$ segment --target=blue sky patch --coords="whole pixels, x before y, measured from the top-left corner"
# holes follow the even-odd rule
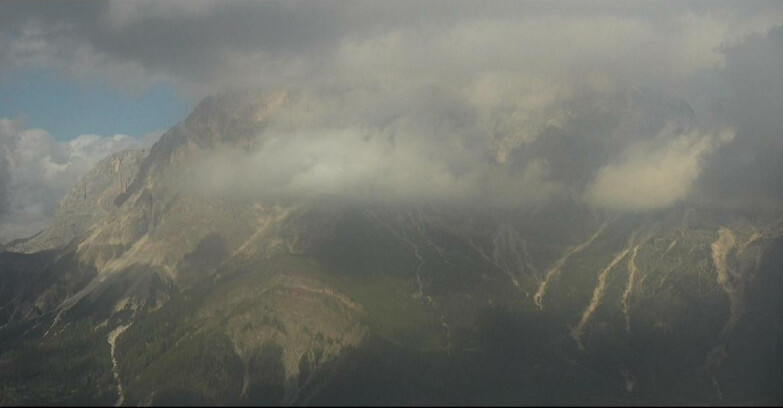
[[[90,84],[65,79],[52,72],[40,70],[14,73],[0,82],[0,117],[13,118],[25,117],[25,128],[42,128],[58,140],[69,140],[83,134],[96,134],[103,135],[126,134],[139,137],[156,130],[166,130],[184,119],[191,107],[191,103],[176,95],[173,87],[165,83],[157,83],[145,92],[134,95],[113,89],[101,84]]]

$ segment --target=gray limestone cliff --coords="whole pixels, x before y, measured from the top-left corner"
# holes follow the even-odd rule
[[[148,149],[141,149],[133,150],[129,149],[115,153],[100,161],[84,176],[60,202],[51,226],[43,232],[30,239],[17,244],[11,249],[21,252],[35,252],[62,247],[68,244],[75,239],[84,237],[89,231],[93,224],[111,212],[114,198],[125,191],[138,174],[143,159],[148,153]]]

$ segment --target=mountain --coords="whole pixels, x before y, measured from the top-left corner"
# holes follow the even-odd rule
[[[63,199],[51,228],[0,252],[0,404],[13,404],[469,404],[779,404],[783,399],[783,302],[778,293],[783,286],[783,213],[772,209],[725,209],[683,202],[667,209],[641,213],[597,210],[567,195],[542,206],[464,205],[455,202],[407,203],[261,198],[199,194],[181,180],[194,162],[229,151],[254,152],[260,144],[273,143],[273,122],[304,96],[296,93],[251,91],[207,98],[148,150],[124,151],[104,159]],[[636,92],[601,102],[629,105],[615,126],[652,134],[668,123],[683,127],[695,120],[688,104]],[[523,151],[515,137],[487,142],[500,147],[496,166],[522,165],[528,151],[549,152],[560,170],[575,177],[589,167],[582,159],[563,157],[555,144],[566,135],[553,133]],[[564,128],[590,124],[571,111]]]

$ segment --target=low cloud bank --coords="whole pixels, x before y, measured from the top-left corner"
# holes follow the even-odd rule
[[[308,90],[248,93],[220,98],[197,110],[203,129],[222,129],[218,117],[238,116],[242,128],[252,128],[252,122],[263,121],[263,130],[238,142],[222,143],[194,155],[180,171],[176,183],[191,193],[236,199],[257,200],[408,203],[448,203],[458,205],[530,209],[546,204],[553,199],[567,197],[611,210],[644,211],[664,208],[689,198],[705,164],[717,148],[733,141],[734,132],[726,128],[708,129],[698,124],[688,103],[651,92],[608,88],[596,83],[580,83],[569,89],[559,85],[550,95],[537,101],[540,106],[533,111],[513,105],[504,108],[484,104],[489,91],[500,91],[484,83],[483,93],[457,92],[428,87],[394,89]],[[241,99],[257,111],[231,105]]]
[[[397,136],[354,128],[328,131],[299,131],[293,134],[265,134],[259,149],[252,152],[235,149],[224,149],[194,158],[193,164],[185,168],[184,187],[192,192],[220,197],[277,201],[325,201],[345,203],[362,203],[381,202],[387,204],[425,203],[441,203],[525,207],[539,204],[559,190],[558,182],[547,179],[546,164],[534,161],[518,170],[498,165],[486,149],[472,149],[467,146],[426,139],[424,135],[409,134]]]
[[[724,131],[716,135],[704,134],[693,132],[672,138],[659,146],[648,142],[634,145],[623,154],[620,162],[603,167],[598,172],[586,195],[587,201],[596,206],[619,210],[646,211],[666,208],[688,197],[693,185],[701,174],[704,161],[709,159],[708,155],[717,147],[732,140],[735,135],[729,131]]]

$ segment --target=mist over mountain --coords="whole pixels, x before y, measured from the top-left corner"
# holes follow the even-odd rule
[[[395,130],[309,134],[287,120],[292,115],[306,128],[309,117],[300,114],[303,94],[249,90],[204,100],[184,122],[172,129],[148,150],[122,151],[103,160],[62,200],[53,224],[45,232],[12,245],[3,256],[4,329],[11,367],[23,374],[3,381],[22,401],[39,402],[23,389],[53,390],[76,360],[42,376],[33,356],[53,356],[70,341],[92,350],[91,376],[100,376],[100,395],[86,389],[71,398],[53,391],[50,401],[91,401],[108,403],[233,402],[291,404],[314,402],[389,403],[437,402],[474,403],[563,403],[583,401],[622,403],[742,402],[771,403],[779,397],[776,381],[781,362],[763,357],[776,355],[782,327],[776,296],[783,219],[777,209],[730,210],[684,202],[663,210],[622,212],[598,208],[567,187],[524,195],[524,190],[506,190],[530,171],[522,153],[509,148],[506,161],[497,160],[485,138],[464,143],[464,152],[439,159],[435,146],[455,139],[393,137]],[[633,93],[616,103],[640,97],[643,105],[632,108],[656,114],[658,104],[673,103],[645,143],[682,147],[686,153],[730,141],[730,135],[693,133],[685,105]],[[458,187],[400,176],[397,162],[430,173],[440,166]],[[552,186],[576,186],[568,172],[545,174]],[[464,157],[461,174],[447,166],[454,157]],[[419,383],[420,375],[439,377],[442,385]],[[357,174],[353,180],[336,177],[334,170]],[[495,382],[513,374],[518,382]],[[403,375],[389,384],[388,372]],[[454,369],[463,373],[455,379],[446,374]],[[569,393],[546,394],[563,386]],[[473,183],[484,176],[491,184]],[[617,127],[639,126],[621,121]],[[730,368],[744,366],[742,375]]]
[[[167,80],[198,100],[190,114],[166,132],[145,137],[85,135],[63,142],[16,119],[0,119],[0,400],[0,404],[240,405],[588,405],[779,405],[783,400],[783,245],[781,89],[783,14],[776,3],[615,4],[494,2],[484,6],[469,2],[383,3],[174,2],[8,3],[1,5],[0,53],[11,62],[0,74],[41,65],[124,89]]]

